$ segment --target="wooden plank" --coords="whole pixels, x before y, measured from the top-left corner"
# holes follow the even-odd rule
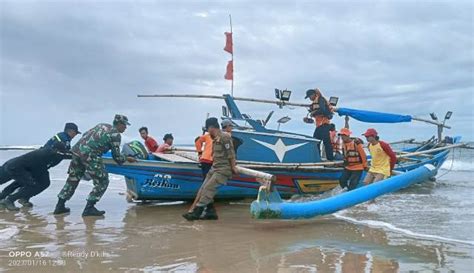
[[[155,156],[163,160],[180,163],[194,163],[198,161],[195,161],[177,154],[161,153],[151,153]]]

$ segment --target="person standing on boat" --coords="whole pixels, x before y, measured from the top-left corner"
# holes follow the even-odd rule
[[[371,165],[368,171],[364,180],[364,184],[367,185],[387,178],[391,176],[391,171],[393,170],[397,160],[396,155],[391,148],[389,144],[380,140],[376,129],[370,128],[363,134],[366,138],[369,143],[368,148],[370,152],[371,158]]]
[[[141,127],[139,130],[140,135],[145,142],[144,142],[147,149],[149,153],[153,153],[157,151],[159,146],[157,142],[153,137],[149,136],[147,127]]]
[[[213,140],[213,151],[212,149],[213,164],[205,179],[199,191],[200,193],[198,202],[191,212],[188,212],[182,215],[186,219],[190,221],[201,219],[206,220],[215,220],[219,219],[213,204],[218,187],[226,184],[227,180],[231,178],[233,173],[237,174],[235,154],[231,137],[228,134],[221,132],[217,118],[210,118],[206,120],[206,128]],[[205,208],[206,210],[205,216],[201,217],[201,216]]]
[[[171,152],[173,147],[172,148],[174,138],[171,133],[168,133],[164,135],[163,139],[164,143],[160,145],[159,146],[156,152],[159,153],[169,153]]]
[[[331,106],[328,102],[323,96],[318,88],[315,89],[310,89],[306,91],[305,99],[309,98],[312,102],[310,106],[310,114],[314,119],[315,124],[316,128],[314,132],[313,137],[323,142],[325,149],[326,159],[333,162],[334,158],[333,149],[330,136],[330,121],[333,115]],[[312,118],[305,117],[303,122],[310,123],[314,122]]]
[[[65,206],[65,202],[72,197],[82,177],[87,173],[93,180],[94,187],[87,198],[87,204],[81,216],[102,216],[106,211],[100,211],[95,208],[95,204],[99,201],[105,192],[109,183],[108,174],[105,169],[102,159],[102,155],[111,149],[112,156],[116,163],[120,165],[126,161],[131,162],[136,162],[136,158],[123,156],[120,152],[121,133],[123,133],[130,124],[127,117],[123,115],[115,115],[113,125],[103,123],[99,124],[87,131],[72,149],[72,159],[68,171],[68,177],[65,185],[58,195],[58,202],[55,209],[54,214],[60,214],[67,213],[71,210]]]
[[[355,189],[359,182],[363,172],[367,167],[367,159],[365,151],[362,143],[360,139],[352,139],[350,136],[352,132],[346,128],[342,128],[339,133],[339,136],[342,138],[343,142],[344,169],[340,178],[339,181],[341,188],[345,188],[347,187],[349,191]]]

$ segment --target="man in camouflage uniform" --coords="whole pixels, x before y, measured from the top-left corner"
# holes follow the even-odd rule
[[[210,118],[206,120],[206,128],[213,140],[213,148],[212,152],[213,164],[205,179],[200,190],[199,201],[192,211],[182,214],[184,218],[190,221],[201,219],[204,220],[217,220],[218,218],[216,211],[213,204],[218,187],[226,184],[227,180],[231,178],[233,173],[237,174],[235,154],[231,136],[228,134],[224,133],[220,130],[217,118]],[[204,216],[200,216],[206,209]]]
[[[87,204],[83,212],[82,216],[102,216],[106,211],[100,211],[95,208],[95,203],[98,202],[107,189],[109,183],[108,174],[102,161],[102,155],[111,149],[113,159],[119,164],[123,164],[125,161],[132,162],[137,161],[132,157],[126,157],[120,153],[121,134],[126,130],[127,125],[130,125],[126,116],[120,115],[116,115],[112,125],[103,123],[97,125],[83,134],[83,136],[71,150],[73,155],[68,172],[69,175],[65,185],[58,195],[59,199],[55,209],[54,214],[60,214],[70,212],[69,208],[65,207],[65,202],[72,197],[76,189],[81,178],[87,173],[93,180],[94,186],[87,199]]]

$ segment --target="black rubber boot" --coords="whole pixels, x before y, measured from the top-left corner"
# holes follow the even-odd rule
[[[206,210],[204,216],[200,218],[203,220],[217,220],[218,218],[218,216],[215,208],[212,202],[206,206]]]
[[[54,211],[53,214],[57,215],[60,214],[69,213],[70,211],[71,210],[67,207],[65,207],[65,204],[66,200],[64,199],[59,198],[58,201],[58,202]]]
[[[88,201],[84,210],[82,214],[83,217],[92,216],[103,216],[105,213],[105,211],[101,210],[97,210],[97,208],[95,208],[95,202],[89,201]]]
[[[15,206],[14,201],[11,200],[7,198],[4,199],[0,201],[0,206],[5,208],[10,211],[18,211],[19,209],[19,208]]]
[[[189,221],[199,220],[202,213],[205,207],[200,206],[196,206],[193,210],[192,212],[188,212],[182,215],[183,217]]]
[[[33,207],[33,202],[32,204],[29,200],[21,198],[17,200],[19,201],[18,202],[24,207],[29,208]]]

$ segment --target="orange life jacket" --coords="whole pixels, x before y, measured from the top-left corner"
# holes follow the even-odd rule
[[[205,163],[213,163],[212,151],[213,141],[209,133],[206,133],[196,139],[195,144],[196,149],[200,155],[199,161]]]
[[[318,127],[324,124],[330,124],[330,119],[332,119],[332,113],[328,115],[322,114],[320,109],[321,107],[319,103],[319,97],[316,97],[316,98],[312,103],[310,106],[311,115],[314,119],[316,126],[317,127]],[[332,107],[327,101],[324,97],[323,99],[326,104],[328,111],[330,112],[332,111]]]
[[[357,149],[357,147],[354,141],[352,141],[348,143],[345,143],[343,150],[344,160],[345,165],[348,166],[355,165],[363,164],[361,156]]]

